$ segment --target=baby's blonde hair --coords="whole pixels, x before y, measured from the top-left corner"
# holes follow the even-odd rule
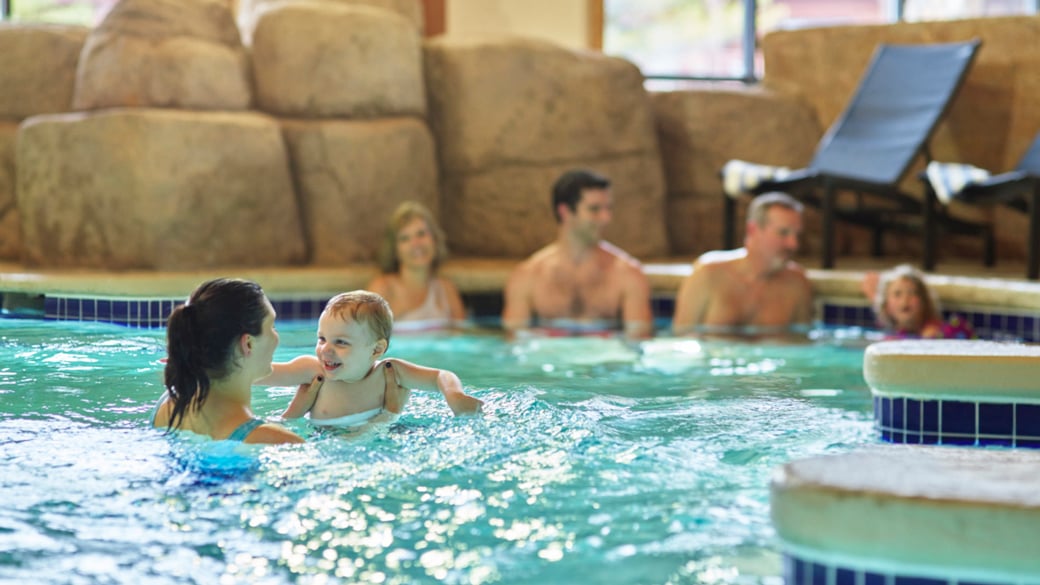
[[[355,290],[338,294],[327,302],[323,312],[345,320],[349,318],[367,327],[373,334],[377,341],[382,339],[389,343],[393,326],[393,314],[388,303],[381,295],[365,290]]]
[[[913,283],[918,296],[921,300],[923,312],[922,324],[941,319],[941,311],[938,298],[924,281],[924,276],[919,270],[908,264],[901,264],[881,274],[878,283],[873,301],[873,309],[881,326],[887,329],[895,328],[895,324],[889,315],[885,304],[888,287],[895,281],[905,278]]]

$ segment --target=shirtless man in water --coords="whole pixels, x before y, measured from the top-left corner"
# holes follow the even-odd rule
[[[506,285],[502,324],[510,334],[530,328],[536,319],[536,326],[550,332],[577,333],[600,333],[622,327],[627,338],[648,338],[652,331],[652,315],[650,305],[650,286],[639,262],[618,248],[602,240],[602,233],[612,217],[612,199],[609,179],[588,171],[572,170],[562,175],[553,187],[553,208],[558,225],[557,240],[536,252],[513,271]]]
[[[683,280],[677,295],[673,321],[673,333],[678,335],[694,333],[787,332],[794,326],[809,326],[812,319],[812,290],[803,268],[792,260],[798,248],[802,225],[802,204],[784,193],[772,192],[755,197],[749,208],[744,248],[730,251],[715,251],[704,254],[693,264],[693,272]]]

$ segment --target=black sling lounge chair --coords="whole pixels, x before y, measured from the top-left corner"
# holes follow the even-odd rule
[[[918,155],[927,155],[927,142],[960,87],[980,45],[978,39],[965,42],[921,45],[879,45],[851,101],[822,139],[812,160],[806,168],[772,175],[761,171],[762,166],[731,160],[722,171],[724,187],[724,248],[735,248],[735,221],[736,197],[741,193],[756,195],[771,191],[785,191],[804,203],[822,210],[822,268],[834,267],[834,221],[839,220],[873,228],[873,253],[880,257],[883,232],[891,230],[920,234],[924,231],[924,200],[899,191],[898,183],[907,173]],[[951,232],[978,235],[986,238],[988,256],[992,255],[992,232],[990,227],[942,215],[942,228]],[[850,205],[838,205],[838,191],[849,191],[857,194]]]
[[[1027,237],[1027,278],[1033,280],[1040,279],[1040,196],[1040,134],[1038,134],[1013,171],[991,176],[986,171],[965,165],[945,165],[932,162],[922,177],[925,184],[927,196],[926,221],[926,241],[925,270],[934,269],[935,255],[935,217],[945,213],[945,203],[952,200],[978,205],[1005,204],[1028,214],[1029,227]]]

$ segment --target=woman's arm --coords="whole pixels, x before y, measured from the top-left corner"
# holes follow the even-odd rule
[[[445,278],[440,278],[451,313],[451,319],[457,323],[466,320],[466,312],[464,304],[460,294],[454,284],[449,280]]]

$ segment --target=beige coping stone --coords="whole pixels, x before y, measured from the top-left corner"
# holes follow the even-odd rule
[[[966,399],[990,402],[1040,401],[1040,346],[977,340],[901,340],[875,343],[865,349],[863,366],[864,378],[875,394],[887,396],[899,396],[923,399]]]
[[[377,273],[375,265],[361,264],[333,267],[283,267],[174,272],[137,271],[113,272],[82,269],[29,269],[15,262],[0,262],[0,291],[40,294],[87,294],[113,296],[149,295],[166,297],[186,295],[199,281],[218,276],[256,277],[271,294],[290,294],[304,296],[308,293],[337,292],[363,286]],[[1040,283],[1004,279],[928,275],[929,284],[936,287],[945,305],[1040,310]],[[452,257],[443,265],[443,271],[463,293],[494,293],[502,290],[511,271],[522,259]],[[811,270],[807,271],[817,297],[867,304],[859,288],[863,271]],[[649,259],[642,264],[655,295],[674,295],[683,279],[691,272],[693,257],[673,258]]]
[[[787,463],[774,474],[771,487],[771,514],[774,527],[788,552],[807,560],[859,569],[938,578],[984,578],[988,582],[1040,583],[1040,473],[1040,451],[887,445],[875,446],[844,454],[813,457]]]

